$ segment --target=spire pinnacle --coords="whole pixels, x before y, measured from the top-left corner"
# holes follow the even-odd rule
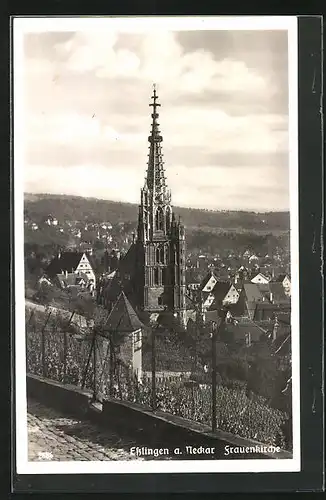
[[[151,129],[151,133],[148,139],[150,145],[149,147],[147,175],[145,185],[153,193],[153,199],[162,201],[167,199],[167,191],[165,175],[162,149],[161,145],[163,138],[160,132],[158,120],[159,116],[157,107],[160,107],[156,90],[156,86],[154,83],[153,88],[153,95],[151,96],[152,102],[148,105],[154,109],[151,115],[152,119]]]

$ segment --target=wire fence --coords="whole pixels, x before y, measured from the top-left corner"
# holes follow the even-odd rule
[[[209,364],[208,370],[202,372],[201,380],[195,382],[191,376],[196,370],[196,353],[184,352],[183,361],[176,373],[172,353],[176,348],[175,344],[156,340],[148,357],[146,369],[140,377],[135,373],[132,366],[124,361],[121,355],[120,346],[113,345],[110,339],[93,335],[91,331],[86,335],[81,335],[73,331],[69,331],[69,323],[60,322],[60,318],[45,314],[41,320],[26,322],[26,360],[28,373],[38,375],[62,383],[91,390],[95,398],[113,398],[138,404],[148,409],[165,412],[207,425],[238,435],[242,437],[288,449],[288,439],[285,432],[287,417],[284,412],[268,406],[264,398],[257,396],[249,398],[244,387],[225,387],[212,379],[213,359]],[[175,371],[163,370],[167,358]],[[155,336],[152,331],[151,342]]]

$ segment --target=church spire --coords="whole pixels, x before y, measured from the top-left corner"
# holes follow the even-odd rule
[[[148,165],[145,186],[151,194],[154,202],[167,202],[169,195],[167,189],[163,158],[162,147],[161,145],[163,138],[160,132],[158,120],[159,116],[158,109],[161,105],[157,102],[158,98],[155,85],[154,83],[153,88],[152,102],[148,105],[153,108],[152,116],[151,132],[148,138],[149,144]]]

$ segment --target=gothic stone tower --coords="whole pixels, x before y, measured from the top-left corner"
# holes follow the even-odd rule
[[[185,270],[185,230],[179,218],[177,222],[171,206],[171,193],[167,187],[162,154],[162,136],[159,130],[158,115],[158,106],[156,90],[154,85],[151,107],[153,107],[151,132],[148,138],[149,143],[148,166],[144,186],[141,192],[141,203],[139,207],[138,232],[137,242],[142,248],[144,258],[140,292],[143,310],[149,313],[164,313],[173,314],[181,323],[185,325],[186,293]]]

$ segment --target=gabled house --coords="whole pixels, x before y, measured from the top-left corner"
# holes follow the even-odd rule
[[[65,290],[69,290],[77,294],[83,291],[88,292],[93,296],[93,285],[88,278],[86,274],[80,273],[70,273],[66,272],[66,273],[57,274],[55,280],[61,289]]]
[[[266,276],[260,272],[254,276],[251,280],[251,283],[258,284],[265,284],[269,283],[270,279]]]
[[[94,293],[96,286],[96,281],[95,272],[90,257],[86,253],[73,251],[69,252],[60,252],[50,263],[45,273],[52,279],[59,276],[67,277],[67,275],[74,274],[79,276],[84,275],[87,277],[87,284],[92,289],[92,293]]]
[[[284,288],[286,295],[289,296],[291,295],[291,280],[288,274],[283,273],[272,279],[272,282],[279,283],[281,283],[283,288]]]
[[[38,280],[38,284],[41,285],[41,284],[45,284],[49,286],[53,286],[53,284],[51,280],[45,275],[42,275]]]
[[[259,261],[259,257],[256,255],[254,254],[250,256],[248,260],[250,264],[254,264],[258,262]]]
[[[218,280],[219,279],[215,276],[214,272],[211,272],[207,274],[201,284],[201,291],[205,293],[210,292],[213,290]]]
[[[229,282],[222,282],[218,281],[215,286],[211,294],[209,295],[210,299],[209,304],[203,303],[207,310],[217,310],[222,306],[236,304],[238,301],[240,294],[236,289],[234,285]],[[214,298],[211,301],[211,295]]]

